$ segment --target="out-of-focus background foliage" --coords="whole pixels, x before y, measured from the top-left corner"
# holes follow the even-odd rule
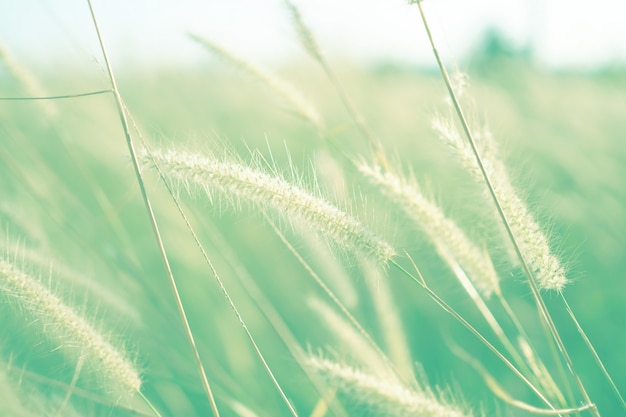
[[[112,96],[101,95],[53,101],[0,102],[0,242],[5,252],[45,278],[52,269],[51,286],[134,353],[146,377],[146,394],[168,415],[207,415],[208,411],[134,178]],[[497,140],[515,182],[551,236],[551,242],[566,263],[571,283],[564,292],[621,391],[626,390],[626,344],[624,295],[626,287],[626,69],[616,63],[590,68],[547,69],[534,59],[532,49],[516,46],[496,30],[486,32],[458,64],[471,78],[464,96],[472,119],[486,123]],[[275,96],[196,47],[197,61],[194,66],[160,65],[126,67],[118,73],[120,90],[135,120],[151,144],[236,153],[247,159],[251,149],[273,157],[279,167],[288,170],[288,158],[309,181],[314,166],[323,193],[345,204],[398,247],[411,253],[429,281],[471,320],[479,318],[420,233],[408,234],[401,218],[389,213],[352,170],[347,169],[345,189],[322,151],[324,144],[313,129],[292,116]],[[193,222],[274,371],[298,409],[307,416],[317,396],[236,275],[246,269],[304,346],[346,353],[306,303],[311,296],[324,296],[261,218],[246,210],[238,214],[203,199],[184,198]],[[489,223],[474,220],[484,211],[478,193],[429,126],[434,113],[445,111],[445,88],[434,68],[390,60],[351,63],[331,56],[347,90],[393,160],[401,163],[447,211],[476,237],[499,242]],[[154,176],[147,175],[148,186],[204,361],[223,405],[234,398],[262,415],[287,414],[171,203]],[[445,347],[454,342],[479,357],[513,395],[531,403],[534,399],[488,352],[405,278],[392,273],[390,279],[414,359],[421,363],[432,385],[454,386],[471,405],[483,404],[489,416],[501,407],[474,371]],[[20,415],[21,407],[38,409],[27,415],[49,415],[66,393],[49,381],[71,382],[74,369],[9,305],[2,305],[0,375],[13,387],[21,369],[26,369],[13,406],[2,390],[0,401],[11,415]],[[367,148],[320,70],[303,57],[276,67],[276,72],[302,90],[320,108],[334,144],[352,158],[367,154]],[[622,412],[555,295],[546,299],[592,398],[606,417]],[[52,65],[26,59],[18,62],[34,76],[43,93],[68,94],[109,88],[104,73],[63,67],[62,57]],[[497,243],[492,253],[510,301],[534,337],[543,338],[529,292],[519,273],[510,274]],[[341,254],[357,296],[353,311],[377,340],[381,336],[360,271],[354,259]],[[128,411],[75,394],[68,409],[78,415],[134,415]],[[32,93],[0,64],[0,96],[26,96]],[[305,255],[311,255],[304,237],[289,233],[290,241]],[[20,398],[32,398],[26,406],[16,405]],[[503,415],[526,415],[509,409]],[[323,277],[332,286],[333,276]]]

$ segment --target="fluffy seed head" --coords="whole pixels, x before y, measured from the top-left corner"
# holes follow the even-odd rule
[[[87,356],[87,360],[93,361],[93,368],[104,373],[115,386],[116,392],[120,387],[127,392],[138,392],[141,387],[141,380],[139,374],[130,361],[107,341],[103,335],[90,325],[87,321],[39,282],[27,275],[5,260],[0,259],[0,294],[18,303],[20,307],[36,318],[37,322],[41,323],[47,336],[66,345],[79,348],[82,354]]]
[[[495,154],[494,145],[487,143],[487,151],[482,154],[483,164],[488,175],[508,221],[512,232],[527,263],[531,273],[536,277],[539,288],[560,291],[567,283],[565,271],[557,257],[553,254],[546,236],[514,188],[509,178],[506,168],[500,159]],[[457,129],[451,124],[438,117],[433,124],[441,139],[452,148],[459,157],[462,163],[476,181],[483,182],[484,180],[475,157],[468,143],[462,139]],[[488,136],[484,136],[487,140],[491,140]]]
[[[156,150],[150,155],[146,154],[142,156],[143,163],[149,165],[158,165],[166,177],[187,185],[198,187],[204,190],[211,200],[216,195],[230,202],[237,208],[244,202],[261,209],[270,209],[290,220],[302,221],[330,241],[345,249],[385,263],[395,255],[394,248],[352,216],[334,206],[323,199],[315,196],[277,175],[272,175],[239,163],[218,160],[210,156],[171,150],[167,151]]]
[[[477,247],[471,241],[453,221],[446,217],[440,208],[421,194],[417,187],[391,172],[385,172],[378,166],[370,166],[362,162],[358,167],[359,171],[391,201],[399,208],[422,229],[423,229],[445,259],[452,256],[461,266],[477,288],[485,297],[489,297],[493,292],[499,293],[499,280],[488,254]]]
[[[470,417],[471,415],[452,404],[448,404],[436,397],[432,392],[427,390],[421,391],[412,390],[394,381],[389,381],[378,376],[374,376],[353,367],[315,356],[311,356],[306,359],[308,365],[330,383],[357,403],[378,411],[384,415],[396,415],[422,417]]]

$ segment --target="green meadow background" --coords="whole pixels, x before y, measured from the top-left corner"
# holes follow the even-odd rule
[[[165,416],[207,416],[210,411],[183,331],[136,181],[111,94],[49,101],[0,101],[0,241],[3,253],[59,294],[133,357],[144,377],[144,393]],[[582,73],[575,70],[550,71],[535,65],[526,53],[511,51],[496,42],[485,42],[459,66],[471,77],[463,99],[472,118],[487,124],[498,142],[513,180],[544,228],[550,232],[552,246],[566,264],[571,283],[564,289],[569,302],[622,393],[626,388],[626,72],[621,66]],[[290,163],[305,184],[319,183],[320,193],[341,204],[414,259],[432,287],[488,336],[490,332],[424,235],[407,227],[406,220],[389,209],[346,162],[342,167],[328,158],[326,145],[313,128],[295,117],[274,94],[198,48],[198,54],[208,56],[198,68],[136,68],[117,73],[120,93],[150,146],[170,146],[249,158],[259,152],[290,176]],[[310,305],[311,297],[329,301],[260,215],[244,207],[240,212],[200,195],[189,197],[182,187],[179,193],[192,223],[277,378],[302,416],[310,416],[319,396],[256,303],[256,290],[274,307],[305,349],[349,359],[351,353]],[[367,122],[380,138],[391,160],[413,175],[427,192],[476,239],[489,241],[505,294],[535,340],[545,341],[530,292],[520,272],[508,269],[505,253],[478,190],[429,126],[435,113],[446,113],[445,88],[438,72],[386,62],[361,66],[342,62],[335,69]],[[153,173],[145,172],[147,187],[198,346],[223,415],[236,415],[236,401],[260,416],[287,415],[287,410],[254,353],[169,197]],[[113,398],[96,370],[84,369],[65,406],[61,407],[77,367],[14,302],[3,298],[0,304],[0,416],[130,416],[148,414],[139,399]],[[443,386],[486,415],[527,416],[495,399],[478,374],[449,348],[456,344],[480,360],[514,397],[536,405],[534,396],[471,335],[434,304],[417,285],[390,269],[387,275],[413,358],[420,363],[431,386]],[[333,146],[350,159],[368,155],[368,149],[322,72],[310,61],[277,67],[276,73],[300,89],[321,111]],[[278,219],[289,240],[345,302],[374,339],[382,343],[382,332],[357,261],[348,254],[336,254],[351,286],[347,290],[335,287],[331,261],[312,250],[306,238]],[[603,416],[618,416],[622,411],[555,294],[544,295],[587,389]],[[43,92],[69,94],[110,88],[105,74],[75,72],[60,66],[35,71]],[[5,69],[0,69],[0,97],[28,96],[30,92]],[[540,342],[540,354],[551,364],[548,345]],[[369,410],[347,406],[352,415],[369,415]]]

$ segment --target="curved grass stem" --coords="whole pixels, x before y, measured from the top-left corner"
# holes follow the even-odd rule
[[[87,0],[90,12],[105,62],[120,120],[123,129],[136,178],[143,200],[145,207],[149,217],[155,237],[169,280],[178,310],[182,320],[186,335],[193,351],[194,357],[202,380],[202,384],[209,401],[212,413],[215,417],[219,417],[219,411],[198,351],[193,334],[189,325],[184,307],[169,262],[165,248],[153,210],[145,188],[132,138],[130,133],[128,121],[121,96],[119,92],[97,20],[92,4],[91,0]]]
[[[153,160],[154,165],[162,181],[173,201],[187,228],[191,234],[204,259],[217,283],[243,329],[263,367],[266,371],[288,408],[292,416],[297,417],[298,415],[295,409],[287,397],[284,391],[276,378],[244,320],[230,295],[208,255],[200,241],[172,188],[166,180],[165,176],[157,163]],[[143,143],[150,158],[151,154],[144,140]]]
[[[542,372],[540,374],[533,370],[533,373],[545,375],[541,377],[539,379],[544,387],[550,389],[561,404],[566,404],[565,399],[563,395],[549,373],[547,372],[546,368],[541,359],[537,354],[535,348],[531,345],[531,340],[526,331],[523,327],[517,316],[506,299],[502,294],[497,294],[499,301],[516,330],[520,338],[520,343],[525,343],[528,347],[529,351],[525,355],[529,356],[532,355],[537,363],[537,367],[541,368]],[[569,394],[572,391],[568,389],[568,394],[571,398]]]
[[[204,221],[201,226],[206,230],[214,246],[219,247],[222,254],[238,278],[244,291],[248,294],[255,303],[301,368],[315,387],[321,397],[320,403],[332,396],[326,390],[320,383],[305,363],[306,354],[295,336],[274,305],[263,292],[254,279],[237,258],[237,255],[221,233],[211,222]],[[340,407],[340,403],[336,401],[329,401],[329,406],[332,410],[332,414],[338,417],[348,417],[347,412]]]
[[[108,89],[100,90],[82,93],[62,95],[48,96],[17,97],[0,97],[0,101],[26,101],[49,100],[54,100],[75,98],[91,96],[105,94],[110,93],[114,93],[114,90]]]
[[[462,325],[481,341],[484,345],[498,357],[507,367],[535,393],[539,399],[552,409],[556,409],[551,403],[531,381],[519,371],[519,369],[513,364],[490,342],[459,313],[449,305],[426,284],[418,269],[416,269],[420,278],[416,277],[395,261],[388,261],[403,274],[415,282],[426,291],[430,298],[436,303],[445,311],[451,315]]]
[[[451,257],[448,261],[448,264],[454,267],[454,272],[461,284],[464,288],[487,323],[506,350],[511,356],[518,367],[528,375],[532,375],[532,373],[523,359],[506,334],[498,321],[463,270]],[[498,296],[501,293],[497,292]]]
[[[138,390],[138,394],[142,399],[151,411],[156,417],[162,417],[158,410],[156,408],[149,399],[145,396],[143,392],[139,391]]]
[[[350,323],[376,352],[380,357],[401,380],[402,378],[395,368],[395,366],[378,345],[345,306],[319,276],[308,263],[292,245],[269,217],[268,215],[264,213],[265,218],[280,239],[299,262],[328,296],[347,318]]]
[[[421,2],[417,2],[422,21],[443,79],[465,134],[468,140],[490,195],[496,206],[499,216],[514,247],[516,255],[520,260],[522,267],[527,278],[538,309],[572,375],[586,403],[593,404],[580,378],[574,368],[573,362],[566,348],[541,295],[537,282],[522,254],[519,244],[510,227],[510,222],[503,210],[502,205],[487,172],[464,114],[454,91],[448,74],[435,45]],[[595,406],[590,409],[594,416],[599,417],[600,415]]]
[[[514,399],[498,382],[485,368],[480,361],[476,359],[463,350],[460,346],[452,345],[452,351],[458,356],[471,366],[480,374],[487,385],[496,396],[506,403],[516,408],[527,411],[533,414],[540,415],[568,415],[581,412],[591,408],[594,404],[587,404],[574,408],[566,408],[551,410],[536,407],[519,400]]]
[[[367,140],[378,163],[386,170],[390,170],[390,165],[386,157],[380,140],[366,123],[364,118],[359,112],[353,102],[343,84],[330,65],[319,47],[312,32],[303,20],[299,10],[291,0],[284,0],[285,5],[289,9],[292,18],[292,22],[298,33],[305,48],[313,58],[321,67],[332,85],[348,113],[360,132]]]
[[[592,354],[598,366],[607,380],[615,394],[621,402],[622,407],[626,410],[626,403],[624,399],[612,378],[605,367],[596,350],[588,337],[586,333],[578,321],[573,311],[570,307],[564,295],[565,294],[560,294],[566,310],[576,327],[580,335],[583,339],[589,350]]]

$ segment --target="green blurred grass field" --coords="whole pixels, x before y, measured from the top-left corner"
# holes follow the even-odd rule
[[[145,393],[166,416],[210,415],[135,180],[113,99],[110,94],[51,101],[0,101],[0,222],[2,251],[29,270],[38,271],[43,281],[132,353],[145,377]],[[622,68],[591,73],[547,72],[517,57],[477,57],[466,64],[471,84],[464,96],[470,117],[491,127],[515,182],[543,226],[551,232],[551,243],[566,264],[571,283],[564,292],[619,388],[626,390],[626,157],[626,73]],[[482,330],[488,331],[427,242],[418,232],[408,232],[402,218],[389,211],[349,167],[342,183],[323,152],[325,144],[311,127],[294,117],[271,92],[217,63],[193,70],[145,68],[118,73],[121,94],[149,144],[237,154],[246,160],[257,151],[287,172],[291,163],[310,185],[314,167],[322,193],[345,205],[400,249],[410,252],[430,283]],[[350,353],[314,314],[306,300],[324,295],[260,216],[245,209],[238,214],[203,197],[191,198],[180,192],[193,224],[281,384],[303,416],[308,416],[317,399],[315,391],[237,276],[245,270],[305,347],[315,351],[330,348],[339,355]],[[430,128],[432,115],[445,111],[445,89],[439,74],[388,63],[364,68],[344,65],[337,72],[369,125],[381,139],[389,157],[415,176],[429,194],[473,236],[499,241],[490,223],[473,220],[485,210],[475,200],[480,193]],[[146,172],[146,182],[199,347],[224,415],[235,415],[228,405],[234,399],[263,416],[287,415],[285,408],[258,362],[169,197],[154,174]],[[527,416],[496,401],[475,371],[445,346],[456,343],[481,359],[514,396],[532,403],[535,399],[490,353],[407,279],[390,272],[389,278],[414,359],[422,364],[431,385],[453,386],[476,410],[481,404],[487,415]],[[67,389],[50,382],[70,383],[75,369],[10,302],[0,304],[0,415],[54,415]],[[276,71],[310,97],[324,116],[333,146],[352,159],[367,154],[367,148],[324,76],[311,65],[300,63]],[[545,297],[584,381],[604,416],[617,416],[622,411],[556,297]],[[492,254],[506,293],[533,337],[543,338],[530,293],[520,273],[507,270],[504,251],[496,245]],[[104,74],[67,73],[60,67],[39,81],[45,91],[68,94],[109,88]],[[378,342],[382,334],[356,260],[340,254],[357,295],[351,310]],[[112,400],[102,402],[76,391],[62,415],[136,416]],[[0,96],[24,96],[29,93],[8,73],[0,71]],[[303,237],[284,227],[292,244],[323,273],[324,261],[316,260]],[[93,374],[77,385],[86,391]],[[332,287],[333,276],[322,277]]]

